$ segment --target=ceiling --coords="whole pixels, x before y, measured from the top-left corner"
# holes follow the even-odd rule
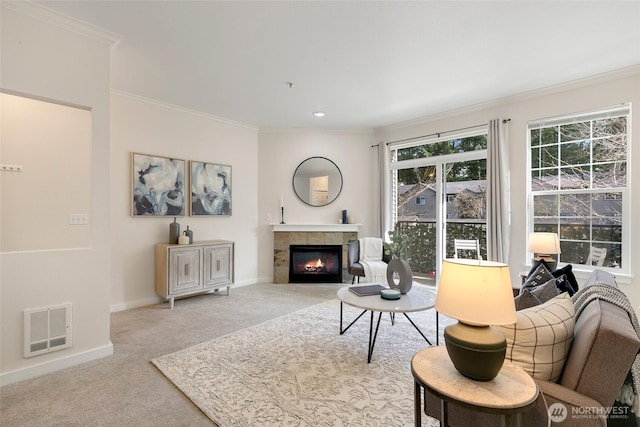
[[[254,1],[37,1],[41,5],[122,36],[122,40],[112,49],[111,84],[113,89],[202,112],[228,120],[264,129],[303,128],[342,130],[372,129],[640,64],[640,1]],[[311,116],[316,109],[327,112],[323,119]]]

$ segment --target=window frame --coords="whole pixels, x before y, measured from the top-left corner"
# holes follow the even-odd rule
[[[620,193],[622,198],[621,211],[621,236],[620,240],[621,252],[621,268],[603,266],[592,266],[585,264],[572,264],[575,270],[589,273],[596,269],[603,269],[615,274],[620,283],[629,283],[631,276],[631,258],[630,235],[631,211],[630,207],[631,189],[631,147],[632,143],[631,122],[632,117],[631,102],[618,105],[583,112],[529,121],[526,132],[526,181],[527,203],[527,244],[529,233],[534,230],[535,210],[533,201],[535,196],[554,195],[560,197],[567,194],[586,194],[591,195],[613,193]],[[626,116],[626,153],[624,162],[626,163],[626,182],[624,187],[597,187],[591,186],[587,189],[568,188],[563,189],[559,187],[552,189],[533,191],[532,186],[533,169],[532,164],[532,154],[533,148],[531,138],[532,130],[617,117]],[[593,166],[599,163],[590,155],[589,161],[586,165]],[[556,143],[559,149],[564,143],[559,136]],[[589,240],[582,241],[593,243],[593,234],[590,233]],[[527,253],[527,264],[530,263],[532,253]],[[562,218],[560,205],[559,205],[557,218]],[[593,218],[593,208],[590,206],[589,218]],[[559,265],[566,265],[567,263],[560,260]],[[556,226],[560,227],[560,220]]]
[[[390,178],[388,182],[390,199],[389,208],[389,218],[393,225],[397,219],[397,198],[394,175],[398,170],[419,167],[434,166],[438,168],[438,177],[442,176],[444,172],[441,167],[446,164],[476,160],[483,160],[488,161],[488,149],[483,149],[457,153],[403,160],[396,160],[397,150],[424,145],[483,135],[488,138],[488,125],[481,125],[462,130],[449,132],[429,137],[414,140],[410,142],[390,143],[389,148],[390,153],[389,160],[389,166]],[[448,218],[446,212],[447,196],[444,192],[442,177],[436,180],[436,193],[441,195],[436,200],[436,219],[439,229],[436,241],[436,284],[439,279],[439,274],[444,256],[445,241],[446,237],[441,230]]]

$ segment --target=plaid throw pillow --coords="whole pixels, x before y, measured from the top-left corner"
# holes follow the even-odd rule
[[[505,335],[507,342],[506,359],[521,367],[533,377],[550,381],[557,381],[561,375],[567,355],[572,343],[574,331],[574,307],[569,295],[565,292],[540,305],[522,310],[516,312],[517,320],[515,324],[495,327]]]

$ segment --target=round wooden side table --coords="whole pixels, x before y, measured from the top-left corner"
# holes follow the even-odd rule
[[[478,381],[467,378],[458,372],[453,365],[444,346],[426,348],[420,351],[413,356],[411,363],[411,368],[414,379],[414,394],[415,426],[420,426],[422,414],[421,404],[422,396],[422,388],[430,392],[441,400],[441,426],[448,426],[448,411],[447,404],[451,403],[477,411],[496,414],[504,416],[503,425],[511,426],[511,415],[517,415],[519,424],[519,415],[534,405],[539,393],[538,387],[533,378],[522,369],[506,360],[497,376],[489,381]]]

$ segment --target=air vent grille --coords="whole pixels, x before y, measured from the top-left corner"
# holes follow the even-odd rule
[[[68,303],[59,305],[35,309],[24,310],[24,357],[26,358],[65,348],[71,347],[72,343],[71,335],[72,315],[72,303]]]

